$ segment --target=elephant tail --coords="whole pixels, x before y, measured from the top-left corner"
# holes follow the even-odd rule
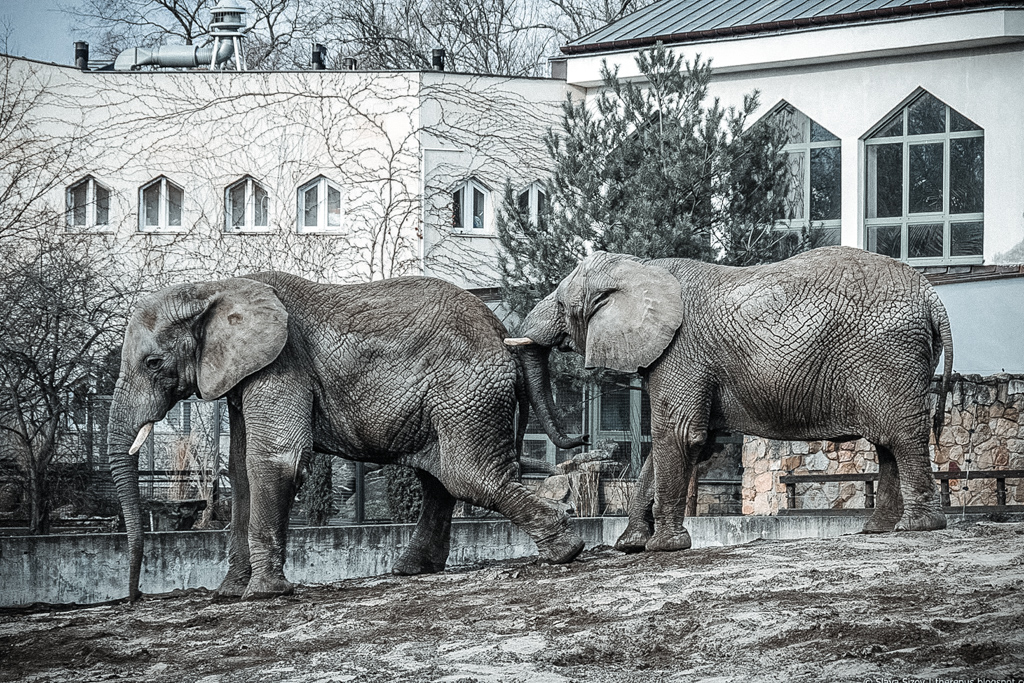
[[[944,357],[943,371],[932,425],[935,442],[937,448],[945,417],[945,411],[947,395],[950,390],[953,370],[953,343],[950,324],[947,312],[936,291],[932,288],[930,292],[930,309],[933,343],[933,367],[937,366],[940,354]]]

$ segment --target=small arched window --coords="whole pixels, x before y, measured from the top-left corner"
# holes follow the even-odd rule
[[[269,195],[265,188],[257,181],[250,176],[246,176],[235,183],[227,187],[225,194],[226,231],[233,232],[263,231],[269,228]]]
[[[323,176],[319,177],[301,186],[298,191],[298,232],[312,232],[335,231],[341,229],[343,216],[342,199],[342,193],[338,186]]]
[[[534,225],[540,225],[541,218],[547,212],[547,194],[540,182],[534,182],[524,189],[518,195],[517,200],[519,212],[530,220]]]
[[[78,230],[101,229],[109,225],[110,213],[110,190],[91,176],[87,176],[78,182],[70,186],[67,190],[67,206],[68,228]]]
[[[491,227],[490,222],[491,205],[490,189],[475,179],[469,179],[455,188],[452,194],[452,229],[459,232],[483,231]]]
[[[148,232],[164,230],[176,230],[182,227],[183,212],[184,190],[164,176],[161,176],[140,188],[140,207],[139,212],[140,230]]]

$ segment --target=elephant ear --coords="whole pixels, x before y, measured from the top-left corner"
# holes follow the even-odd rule
[[[588,368],[603,367],[622,372],[631,373],[648,366],[658,359],[672,341],[683,320],[683,307],[680,282],[666,269],[627,257],[604,255],[594,263],[599,266],[594,285],[588,287],[592,295],[588,307],[591,311],[587,323],[585,364]]]
[[[287,340],[288,332],[287,324],[288,313],[271,286],[241,277],[205,284],[203,293],[207,298],[207,306],[201,322],[201,340],[198,351],[198,389],[202,398],[210,400],[223,396],[243,379],[273,362],[281,352]]]

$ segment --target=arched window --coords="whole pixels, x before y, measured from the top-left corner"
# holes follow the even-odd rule
[[[226,231],[233,232],[262,231],[267,229],[269,225],[269,196],[265,188],[251,176],[247,176],[227,187],[225,194]]]
[[[298,191],[298,232],[310,232],[333,231],[340,229],[342,222],[342,194],[340,188],[322,175],[301,186]]]
[[[165,177],[161,176],[140,188],[140,230],[145,231],[172,230],[182,227],[182,211],[184,195],[183,189]]]
[[[490,190],[476,179],[469,179],[454,189],[452,195],[452,230],[463,232],[482,231],[490,228]]]
[[[520,192],[517,198],[518,206],[520,213],[527,217],[534,225],[539,225],[541,216],[547,211],[547,195],[543,188],[542,184],[538,182],[534,182]]]
[[[821,231],[814,244],[821,246],[840,243],[841,213],[841,144],[840,138],[783,100],[770,115],[785,129],[787,142],[783,149],[788,158],[790,173],[790,181],[783,224],[794,229],[810,228]]]
[[[68,227],[72,229],[85,230],[103,227],[109,225],[110,201],[110,190],[98,182],[91,176],[87,176],[67,189],[67,205]]]
[[[923,89],[866,135],[866,184],[865,249],[914,263],[980,263],[983,255],[984,219],[984,132],[980,127]]]

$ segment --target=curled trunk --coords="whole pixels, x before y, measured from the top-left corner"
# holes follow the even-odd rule
[[[587,439],[585,435],[570,437],[562,429],[555,415],[555,406],[552,393],[548,361],[550,348],[534,343],[520,348],[521,355],[530,403],[537,417],[551,441],[560,449],[571,449],[587,444]]]

